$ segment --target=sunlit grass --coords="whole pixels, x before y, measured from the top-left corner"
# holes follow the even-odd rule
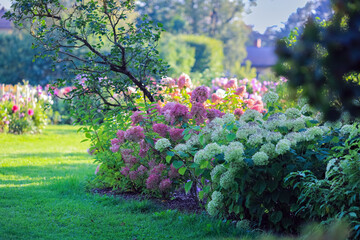
[[[0,239],[143,239],[237,239],[241,236],[235,228],[221,224],[218,220],[214,220],[205,215],[185,214],[160,208],[149,201],[128,201],[114,197],[95,195],[85,191],[86,179],[93,174],[96,166],[86,152],[87,147],[86,143],[80,143],[82,136],[76,133],[76,128],[69,126],[48,126],[42,135],[25,135],[21,136],[0,134],[0,216]]]

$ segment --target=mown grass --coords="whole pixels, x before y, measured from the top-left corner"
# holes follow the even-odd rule
[[[164,210],[148,201],[130,201],[108,196],[96,195],[86,192],[85,187],[86,179],[93,174],[96,166],[86,152],[87,147],[86,143],[80,143],[82,136],[76,133],[76,128],[71,126],[48,126],[42,135],[12,135],[0,134],[0,239],[138,239],[229,239],[250,238],[250,236],[239,232],[232,226],[224,224],[205,215],[185,214],[176,211]]]

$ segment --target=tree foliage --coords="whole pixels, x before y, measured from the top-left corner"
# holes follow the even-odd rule
[[[130,99],[127,93],[128,87],[136,87],[142,91],[146,99],[155,102],[154,91],[150,84],[150,76],[156,77],[165,73],[166,69],[159,57],[156,48],[161,32],[161,26],[153,26],[146,18],[142,18],[140,23],[136,24],[127,17],[134,11],[135,6],[134,1],[128,0],[121,1],[111,0],[103,0],[99,1],[91,0],[76,0],[75,4],[66,6],[60,0],[17,0],[12,3],[11,10],[5,16],[19,26],[25,26],[36,40],[35,46],[44,48],[44,56],[50,56],[55,62],[70,62],[72,66],[68,70],[77,74],[80,85],[72,92],[74,96],[89,95],[96,96],[96,100],[109,107],[128,107],[124,99]],[[65,84],[66,80],[60,80],[56,83],[61,86]],[[74,85],[74,80],[69,80]]]
[[[245,10],[245,5],[243,0],[213,0],[209,1],[199,0],[185,0],[187,1],[174,0],[168,1],[162,0],[146,1],[142,0],[138,2],[138,11],[142,14],[148,14],[151,20],[155,22],[160,22],[164,24],[165,29],[173,34],[178,34],[201,35],[213,38],[222,41],[224,46],[224,53],[227,57],[222,60],[226,70],[231,71],[234,66],[236,61],[242,61],[246,56],[245,44],[250,30],[242,21],[242,15]],[[255,0],[250,1],[253,5]]]
[[[59,65],[57,66],[53,66],[53,62],[48,58],[40,58],[36,61],[33,61],[33,56],[41,53],[37,50],[31,48],[33,40],[29,34],[15,31],[13,34],[0,34],[0,69],[1,83],[16,85],[14,84],[21,83],[24,79],[33,85],[45,85],[50,82],[61,76],[62,72],[61,70],[64,66]]]
[[[284,40],[278,43],[277,50],[280,59],[276,69],[278,74],[288,78],[290,86],[295,87],[302,87],[304,95],[309,98],[310,103],[320,109],[325,113],[325,117],[330,120],[335,120],[339,118],[342,111],[348,112],[354,117],[360,117],[360,87],[358,79],[358,75],[360,70],[360,47],[359,43],[360,39],[359,31],[360,13],[360,2],[353,0],[332,0],[334,11],[335,13],[330,22],[325,25],[315,21],[309,21],[306,25],[303,33],[294,45],[289,48]]]

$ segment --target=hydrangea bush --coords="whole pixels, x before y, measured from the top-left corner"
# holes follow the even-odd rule
[[[191,172],[185,172],[183,162],[177,161],[173,152],[169,151],[176,145],[185,143],[183,129],[194,128],[191,132],[198,131],[217,117],[221,117],[228,112],[236,112],[238,119],[245,109],[252,108],[262,116],[265,112],[262,101],[244,97],[247,88],[230,88],[225,92],[223,97],[214,100],[209,88],[205,86],[194,87],[189,76],[183,74],[177,79],[166,78],[162,79],[162,87],[159,87],[159,92],[164,100],[154,104],[148,104],[140,98],[135,102],[136,107],[135,111],[109,119],[105,119],[104,124],[93,134],[87,134],[93,141],[94,146],[90,152],[97,152],[97,160],[101,165],[97,174],[97,179],[108,184],[109,186],[127,191],[133,191],[149,193],[159,196],[168,196],[171,191],[181,187],[186,183],[187,189],[192,188],[188,180],[195,178]],[[140,94],[134,90],[131,94]],[[189,164],[194,160],[189,159]]]
[[[207,201],[206,209],[210,215],[240,220],[245,219],[252,221],[256,225],[281,231],[294,231],[302,221],[301,217],[293,214],[292,209],[295,205],[298,196],[292,188],[284,184],[284,178],[289,174],[296,171],[309,170],[319,177],[323,176],[322,169],[326,168],[326,159],[332,152],[331,147],[339,144],[336,137],[328,126],[319,126],[319,122],[311,117],[311,109],[305,105],[300,109],[291,108],[282,113],[275,110],[276,95],[270,93],[263,98],[271,111],[264,115],[252,109],[248,109],[238,120],[234,114],[226,114],[220,118],[216,118],[201,129],[198,134],[191,134],[188,128],[185,132],[185,139],[192,135],[187,142],[175,146],[173,150],[178,161],[191,162],[184,167],[195,175],[193,179],[199,189],[199,198]],[[193,163],[183,156],[193,159]]]

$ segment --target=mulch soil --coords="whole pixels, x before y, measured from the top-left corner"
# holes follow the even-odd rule
[[[147,196],[142,194],[130,192],[123,192],[113,191],[111,187],[106,189],[93,189],[92,192],[98,194],[118,197],[127,200],[148,200],[161,207],[167,209],[178,210],[182,212],[191,213],[201,213],[206,210],[202,207],[200,203],[192,196],[190,194],[186,195],[185,193],[179,192],[174,193],[170,199],[161,199]]]

